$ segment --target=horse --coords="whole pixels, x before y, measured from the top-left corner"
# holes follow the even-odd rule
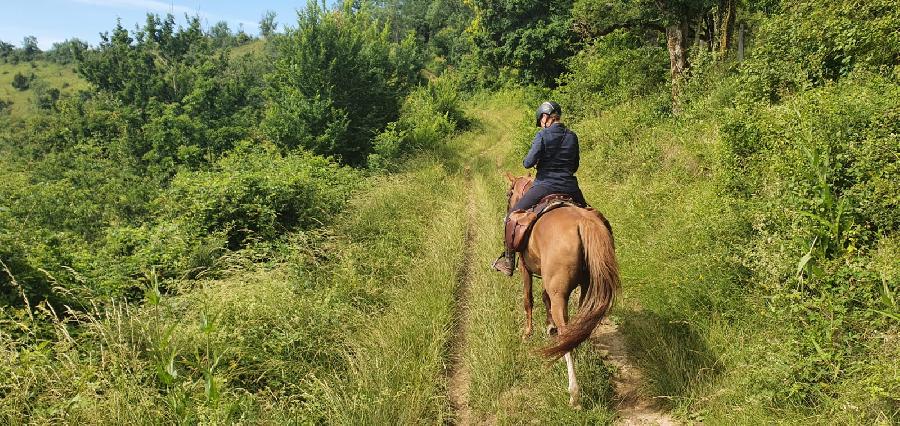
[[[533,306],[532,283],[534,274],[542,277],[543,300],[547,313],[546,325],[548,335],[556,334],[555,343],[541,350],[542,354],[553,362],[564,356],[567,365],[569,400],[570,406],[579,407],[580,391],[575,375],[574,363],[571,351],[588,338],[612,306],[620,282],[612,232],[609,222],[599,212],[574,206],[565,206],[550,211],[540,217],[533,226],[526,248],[518,253],[521,259],[520,266],[524,287],[524,306],[526,319],[522,339],[528,339],[533,333],[532,310]],[[533,178],[523,176],[515,177],[507,173],[506,177],[510,184],[508,194],[508,211],[518,201],[533,184]],[[569,296],[576,287],[581,287],[577,315],[569,322],[568,307]]]

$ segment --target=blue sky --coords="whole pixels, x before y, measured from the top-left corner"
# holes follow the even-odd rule
[[[279,32],[287,22],[292,27],[296,21],[296,9],[305,6],[306,0],[295,1],[275,0],[260,1],[168,0],[9,0],[2,2],[0,17],[0,40],[19,46],[25,36],[32,35],[36,37],[41,48],[45,50],[51,47],[53,43],[77,36],[95,47],[99,42],[99,32],[109,32],[115,26],[117,18],[121,18],[123,26],[132,30],[136,24],[143,24],[147,13],[155,13],[163,16],[167,13],[172,13],[180,23],[184,23],[184,14],[194,15],[199,13],[205,29],[220,21],[226,21],[234,32],[242,24],[246,33],[258,34],[258,20],[268,10],[276,11]]]

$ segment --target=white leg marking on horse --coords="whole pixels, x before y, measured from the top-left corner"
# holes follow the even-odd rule
[[[580,408],[580,391],[575,374],[573,358],[571,352],[567,352],[564,356],[567,365],[568,379],[569,383],[568,388],[570,395],[570,405],[576,408]]]

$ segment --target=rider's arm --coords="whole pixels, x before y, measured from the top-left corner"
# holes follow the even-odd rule
[[[523,162],[523,165],[526,169],[534,167],[538,162],[541,152],[543,148],[543,143],[540,131],[535,137],[533,141],[530,149]]]
[[[578,138],[574,133],[570,133],[574,140],[573,142],[574,150],[574,164],[573,173],[577,172],[579,167],[580,159],[580,151],[579,147]]]

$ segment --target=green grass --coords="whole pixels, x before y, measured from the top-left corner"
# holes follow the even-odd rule
[[[72,96],[80,90],[88,89],[88,83],[76,74],[74,64],[65,65],[39,60],[31,62],[21,62],[17,64],[5,63],[0,63],[0,100],[12,102],[9,112],[12,118],[21,119],[39,112],[35,99],[35,92],[33,87],[23,91],[13,88],[11,84],[15,75],[19,73],[29,78],[33,73],[37,79],[31,84],[41,82],[49,88],[56,88],[60,90],[61,97]]]
[[[657,114],[666,98],[634,99],[601,112],[599,116],[573,123],[582,141],[582,163],[578,176],[587,199],[608,217],[615,233],[623,290],[613,314],[647,380],[643,393],[663,401],[681,420],[723,424],[838,424],[891,423],[890,410],[874,399],[878,384],[896,380],[896,369],[885,368],[884,358],[897,353],[896,335],[886,334],[872,350],[870,377],[842,382],[836,398],[786,402],[777,396],[796,383],[793,375],[801,358],[797,352],[798,324],[779,322],[768,304],[765,293],[746,280],[746,260],[737,249],[751,229],[726,192],[720,128],[727,105],[727,87],[718,87],[692,96],[691,105],[680,118]],[[793,266],[797,260],[785,260]]]
[[[582,388],[583,411],[572,410],[568,403],[567,378],[563,361],[548,364],[536,351],[550,342],[542,332],[545,313],[540,301],[540,280],[535,280],[535,335],[525,343],[520,338],[524,320],[522,283],[518,277],[508,278],[491,270],[488,266],[502,248],[500,223],[505,211],[506,180],[501,176],[505,170],[524,173],[519,165],[520,135],[519,127],[526,110],[522,93],[503,93],[477,101],[481,105],[486,105],[485,110],[478,114],[479,122],[474,134],[456,140],[464,146],[475,147],[472,188],[478,206],[474,229],[474,252],[467,310],[466,345],[463,351],[463,361],[470,377],[468,401],[474,421],[495,421],[500,424],[518,424],[534,422],[542,424],[606,424],[613,419],[614,414],[610,407],[611,388],[610,369],[604,365],[598,353],[586,344],[576,353],[576,373]]]
[[[0,354],[6,361],[0,369],[0,420],[13,425],[28,422],[77,424],[168,423],[239,423],[264,424],[394,422],[420,418],[440,420],[449,414],[444,367],[448,335],[453,323],[453,301],[465,217],[458,214],[463,203],[462,181],[434,159],[423,158],[406,172],[370,179],[331,228],[292,235],[274,246],[230,254],[217,262],[232,265],[223,279],[211,280],[161,282],[170,292],[162,295],[150,288],[142,306],[116,304],[80,318],[78,334],[70,337],[61,326],[44,333],[0,334]],[[5,330],[32,330],[41,323],[55,323],[39,309],[35,323],[23,312],[4,311]]]

